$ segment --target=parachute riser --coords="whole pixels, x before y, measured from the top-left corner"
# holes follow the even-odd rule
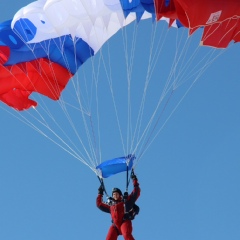
[[[106,194],[107,198],[110,198],[106,190],[104,183],[103,178],[101,178],[98,176],[97,176],[100,182],[104,192]]]
[[[130,182],[129,173],[129,165],[132,155],[126,162],[126,191],[124,192],[128,193],[128,187]],[[132,167],[131,174],[131,176],[134,172],[133,169]]]
[[[129,164],[131,157],[130,160],[129,158],[127,162],[126,160],[126,189],[123,197],[124,197],[125,200],[128,196],[128,187],[130,182],[129,173]],[[133,167],[131,173],[132,175],[133,172]]]

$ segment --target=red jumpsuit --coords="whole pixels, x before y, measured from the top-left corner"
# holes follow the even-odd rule
[[[127,211],[131,210],[134,204],[140,195],[140,190],[139,185],[137,179],[135,179],[134,181],[133,179],[133,184],[134,188],[131,194],[130,194],[125,202],[122,201],[122,198],[120,201],[116,202],[112,205],[107,204],[102,201],[102,195],[98,194],[96,203],[98,208],[103,211],[111,214],[113,224],[110,226],[106,240],[117,240],[117,239],[119,235],[123,235],[124,239],[127,240],[134,240],[133,236],[132,235],[132,224],[131,220],[128,220],[124,219],[125,212],[124,209]]]

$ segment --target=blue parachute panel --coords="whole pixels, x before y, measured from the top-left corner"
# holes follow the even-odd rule
[[[110,160],[105,161],[96,167],[96,169],[101,171],[101,175],[103,178],[107,178],[118,173],[122,172],[127,171],[127,164],[128,166],[128,170],[131,170],[133,165],[133,160],[134,162],[135,156],[133,155],[129,155],[125,157],[121,157]]]
[[[138,23],[140,21],[142,16],[144,13],[144,11],[146,11],[150,13],[154,16],[155,16],[155,13],[154,0],[133,0],[129,2],[129,0],[120,0],[121,5],[124,13],[124,16],[127,17],[131,12],[135,12],[136,14],[136,19]]]
[[[178,19],[176,19],[176,27],[179,28],[184,27]]]
[[[60,37],[47,40],[37,43],[27,43],[24,41],[33,38],[31,34],[35,34],[34,27],[29,23],[31,22],[25,20],[24,31],[25,34],[19,30],[23,31],[19,24],[15,24],[14,30],[11,29],[11,20],[5,22],[0,24],[0,46],[8,46],[10,50],[11,54],[7,60],[4,64],[6,66],[10,66],[18,63],[27,62],[40,58],[45,58],[53,62],[57,63],[63,67],[67,69],[73,74],[75,74],[79,67],[89,58],[94,55],[94,51],[86,42],[79,38],[72,39],[72,35],[65,35]],[[18,37],[20,33],[27,37],[23,40]]]

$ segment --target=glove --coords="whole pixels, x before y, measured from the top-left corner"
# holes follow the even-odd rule
[[[102,185],[100,185],[100,187],[98,189],[98,194],[103,195],[104,189]]]
[[[135,175],[133,171],[131,173],[131,178],[134,182],[134,180],[138,180],[136,175]]]

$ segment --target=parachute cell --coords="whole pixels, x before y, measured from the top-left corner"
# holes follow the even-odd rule
[[[37,106],[37,103],[29,98],[30,94],[33,92],[37,92],[49,97],[54,100],[58,100],[62,91],[65,87],[68,81],[72,74],[64,68],[57,64],[46,59],[42,58],[41,59],[35,60],[28,62],[16,64],[12,66],[6,66],[0,65],[0,70],[1,74],[0,81],[0,100],[10,106],[19,111],[28,109],[28,108]]]

